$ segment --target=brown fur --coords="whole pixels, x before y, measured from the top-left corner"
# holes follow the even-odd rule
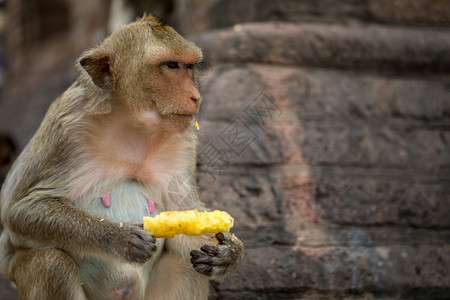
[[[52,104],[37,132],[12,167],[1,191],[0,217],[4,230],[0,238],[0,271],[17,285],[21,299],[207,299],[208,280],[226,275],[242,261],[243,244],[229,234],[209,235],[195,237],[179,236],[169,240],[157,239],[132,224],[142,223],[142,215],[149,215],[147,196],[155,201],[155,214],[164,210],[205,209],[196,192],[195,177],[196,137],[191,126],[201,101],[196,85],[196,65],[203,59],[200,49],[177,34],[173,29],[151,16],[145,16],[114,33],[99,46],[86,52],[79,61],[80,76],[73,85]],[[111,196],[111,207],[104,207],[100,197],[108,191]]]

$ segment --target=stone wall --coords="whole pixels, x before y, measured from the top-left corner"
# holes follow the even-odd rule
[[[450,3],[445,0],[346,0],[304,1],[282,0],[176,0],[168,16],[170,22],[204,49],[207,65],[200,80],[205,101],[200,117],[198,162],[201,197],[208,206],[229,211],[235,218],[234,232],[246,242],[246,256],[242,266],[228,278],[211,284],[211,299],[448,299],[450,294],[450,57]],[[0,131],[7,133],[4,139],[5,150],[12,140],[20,149],[37,125],[49,102],[73,80],[73,60],[106,26],[106,19],[81,33],[90,34],[83,43],[67,42],[66,47],[76,47],[53,66],[29,60],[30,67],[49,72],[33,71],[34,85],[19,76],[10,76],[11,88],[7,88],[0,102]],[[91,0],[93,9],[85,16],[93,16],[103,10]],[[8,289],[6,282],[0,282],[0,294]],[[50,46],[45,59],[54,57]],[[73,24],[84,24],[81,18]],[[141,1],[131,1],[137,6]]]
[[[450,131],[450,55],[450,3],[445,1],[202,1],[181,1],[178,12],[178,24],[192,40],[203,47],[209,66],[202,81],[206,103],[200,123],[199,180],[203,199],[208,205],[229,211],[236,219],[235,233],[245,241],[248,250],[243,265],[228,279],[212,284],[212,299],[448,299],[450,292]]]

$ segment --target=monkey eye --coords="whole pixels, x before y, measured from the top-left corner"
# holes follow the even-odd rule
[[[168,61],[165,63],[166,67],[168,67],[170,69],[178,69],[179,67],[179,63],[175,61]]]
[[[190,64],[186,65],[186,68],[191,70],[192,68],[193,70],[194,66],[193,64]]]

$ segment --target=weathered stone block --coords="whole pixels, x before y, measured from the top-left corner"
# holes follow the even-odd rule
[[[283,21],[288,22],[309,22],[348,23],[352,21],[365,22],[375,22],[400,24],[441,25],[446,25],[450,23],[450,8],[447,0],[438,0],[431,1],[423,0],[382,0],[359,1],[339,0],[306,1],[286,0],[273,1],[263,0],[250,0],[246,1],[230,0],[219,0],[215,1],[201,0],[185,0],[177,2],[182,5],[176,6],[177,21],[179,29],[189,34],[210,29],[228,27],[238,23],[253,22]]]
[[[312,164],[375,167],[410,168],[417,171],[426,170],[435,170],[448,168],[450,161],[450,152],[446,150],[450,146],[447,140],[448,133],[443,129],[425,129],[418,130],[407,124],[397,124],[387,121],[383,124],[378,123],[374,124],[353,120],[353,122],[346,123],[342,122],[320,122],[310,121],[306,123],[303,135],[305,136],[302,146],[303,159]]]
[[[244,118],[238,117],[227,123],[221,122],[211,122],[205,121],[200,123],[202,129],[208,126],[208,129],[201,133],[198,157],[198,161],[205,171],[217,172],[229,165],[240,165],[244,164],[259,165],[271,165],[280,163],[295,162],[302,162],[301,143],[304,137],[304,132],[298,127],[289,125],[283,126],[266,126],[262,127],[252,123]]]
[[[431,184],[414,182],[414,180],[388,180],[381,178],[374,178],[370,176],[354,177],[342,175],[333,176],[330,172],[313,172],[310,177],[298,175],[289,176],[285,178],[286,197],[288,198],[288,208],[285,213],[295,219],[299,218],[307,222],[326,223],[345,225],[371,226],[376,225],[396,225],[426,228],[450,228],[450,220],[447,215],[450,210],[450,201],[448,188],[439,183]]]
[[[250,291],[256,295],[268,293],[270,294],[289,295],[294,299],[301,296],[301,291],[309,290],[345,292],[360,293],[368,293],[373,296],[381,293],[385,296],[377,299],[388,299],[392,297],[404,299],[419,299],[414,297],[408,298],[407,295],[413,295],[414,287],[420,285],[423,290],[434,289],[445,291],[450,284],[449,279],[450,256],[448,247],[435,247],[419,246],[415,247],[403,246],[380,247],[373,248],[345,248],[341,247],[313,248],[268,247],[266,248],[248,249],[242,266],[228,280],[214,284],[215,292],[218,297],[224,293],[232,299],[239,299],[232,294],[240,295],[238,291]]]
[[[449,24],[450,20],[450,3],[445,0],[435,0],[431,1],[423,0],[370,0],[368,3],[368,14],[376,20],[379,21],[388,23],[415,24],[413,23],[442,25]]]
[[[411,166],[420,169],[446,168],[450,165],[449,142],[446,130],[450,109],[448,81],[443,78],[436,80],[401,78],[388,79],[378,76],[347,72],[325,71],[276,67],[266,68],[252,65],[242,66],[225,65],[209,76],[215,79],[206,80],[206,98],[210,101],[205,110],[208,119],[202,122],[202,128],[208,128],[200,132],[202,146],[215,140],[216,146],[228,156],[231,163],[267,164],[285,162],[374,166],[402,167]],[[272,100],[271,110],[257,107],[262,94]],[[232,150],[237,137],[242,146]],[[258,117],[262,122],[249,117],[248,110]],[[428,120],[435,122],[432,126],[422,123]],[[245,80],[245,85],[236,84]]]
[[[399,77],[387,77],[380,74],[369,74],[362,72],[328,70],[298,67],[274,66],[247,64],[243,65],[225,64],[208,71],[203,80],[205,104],[205,117],[209,120],[230,119],[235,115],[226,117],[227,114],[238,114],[243,110],[252,105],[264,94],[274,102],[274,109],[272,118],[280,122],[288,122],[283,118],[290,112],[296,112],[301,116],[300,120],[331,118],[345,118],[362,119],[373,122],[377,120],[381,123],[385,122],[384,118],[391,118],[395,120],[412,119],[420,121],[448,121],[450,113],[449,90],[450,81],[444,76],[431,78]]]
[[[225,30],[215,30],[192,36],[192,40],[201,46],[211,61],[218,62],[259,62],[280,64],[361,69],[365,69],[424,72],[446,72],[450,67],[450,60],[447,54],[450,48],[450,34],[446,31],[432,31],[421,29],[398,28],[370,25],[365,26],[353,25],[292,24],[288,23],[266,23],[262,24],[252,23]]]
[[[277,191],[280,179],[275,176],[271,175],[269,171],[255,169],[250,173],[246,172],[244,168],[238,169],[234,168],[225,170],[222,174],[216,174],[213,178],[210,173],[205,172],[200,167],[199,178],[199,185],[202,201],[206,203],[208,207],[228,211],[235,219],[235,226],[240,227],[250,227],[255,228],[259,226],[270,226],[276,222],[280,217],[280,206]]]

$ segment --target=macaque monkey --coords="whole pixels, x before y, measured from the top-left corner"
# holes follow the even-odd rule
[[[145,16],[135,22],[125,26],[113,33],[98,46],[84,53],[78,63],[80,76],[50,107],[41,125],[12,167],[1,191],[1,204],[0,271],[17,286],[20,299],[41,300],[100,299],[207,299],[209,280],[223,277],[238,266],[243,256],[243,243],[229,233],[195,236],[178,235],[169,239],[158,239],[138,226],[144,215],[154,215],[167,210],[205,209],[198,196],[195,183],[196,149],[197,140],[192,126],[201,101],[197,86],[197,68],[203,57],[200,49],[153,16]]]

